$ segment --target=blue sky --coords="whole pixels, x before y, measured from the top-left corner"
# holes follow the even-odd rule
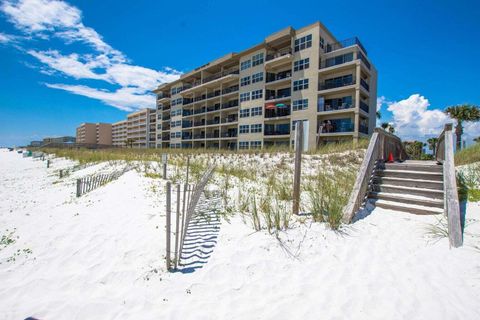
[[[421,139],[436,134],[449,119],[441,112],[446,106],[463,103],[480,104],[480,65],[476,62],[480,46],[480,2],[476,1],[282,1],[244,1],[235,3],[223,1],[144,1],[126,2],[106,0],[98,1],[0,0],[0,145],[24,144],[48,135],[74,135],[75,127],[82,122],[113,122],[123,119],[128,111],[154,105],[154,97],[148,92],[161,82],[173,80],[180,74],[230,52],[240,51],[262,41],[264,37],[289,25],[298,28],[321,20],[339,40],[358,35],[379,72],[378,93],[384,121],[392,121],[401,137]],[[480,123],[466,126],[466,139],[480,136]]]

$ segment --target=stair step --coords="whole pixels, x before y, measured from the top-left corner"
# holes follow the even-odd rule
[[[376,176],[375,176],[373,181],[377,184],[381,184],[394,185],[409,187],[419,188],[423,188],[437,190],[443,190],[443,181],[428,180],[418,179],[405,178],[401,177]]]
[[[405,204],[410,204],[443,209],[444,207],[444,201],[440,199],[432,199],[427,197],[419,196],[414,196],[405,194],[401,194],[380,192],[369,192],[369,199],[376,199],[388,201],[393,202],[397,202],[402,205]]]
[[[432,172],[443,172],[443,165],[431,164],[406,163],[405,162],[403,163],[386,163],[384,164],[386,169],[401,170],[413,171]]]
[[[373,184],[372,191],[377,192],[395,193],[400,194],[407,194],[417,196],[423,196],[431,198],[439,199],[443,199],[444,195],[443,190],[436,190],[424,188],[420,188],[400,186],[396,185],[384,184]]]
[[[425,206],[412,204],[405,204],[391,201],[383,200],[375,200],[374,202],[375,206],[387,209],[404,212],[423,215],[443,214],[445,210],[438,208]]]
[[[376,172],[376,176],[387,177],[397,177],[409,179],[429,180],[434,181],[443,181],[443,173],[439,172],[417,171],[406,170],[402,170],[384,169],[385,170],[380,170]]]

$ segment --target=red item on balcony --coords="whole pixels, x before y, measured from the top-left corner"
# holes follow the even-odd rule
[[[275,105],[276,104],[267,104],[265,108],[267,110],[274,110],[276,108]]]

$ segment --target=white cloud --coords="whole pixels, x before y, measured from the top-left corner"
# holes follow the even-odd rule
[[[377,111],[381,110],[381,108],[386,102],[387,104],[387,100],[385,96],[379,96],[381,97],[377,97]]]
[[[28,36],[42,40],[46,40],[55,37],[61,39],[67,44],[74,42],[87,44],[94,52],[62,54],[58,48],[45,51],[30,49],[22,51],[35,58],[41,63],[40,72],[51,76],[59,73],[78,80],[85,79],[101,80],[121,87],[114,92],[98,88],[94,88],[81,85],[51,84],[47,87],[64,90],[72,93],[100,100],[105,103],[123,110],[131,111],[140,108],[155,106],[154,96],[148,93],[161,83],[173,81],[179,77],[181,73],[169,67],[159,71],[130,64],[123,53],[115,49],[105,42],[97,31],[83,24],[81,10],[63,1],[53,0],[5,0],[0,6],[0,10],[4,12],[11,23],[19,30]],[[0,43],[8,41],[8,37],[0,32]]]
[[[3,33],[0,32],[0,43],[7,43],[13,41],[13,37],[10,35]]]
[[[451,119],[443,112],[437,109],[427,109],[430,105],[429,100],[419,94],[412,94],[409,98],[395,102],[388,102],[388,111],[392,112],[393,118],[393,123],[395,128],[395,132],[404,139],[409,140],[423,140],[427,137],[435,136],[441,133],[445,123],[451,122]]]
[[[442,111],[443,110],[429,108],[430,106],[429,100],[419,94],[413,94],[405,100],[393,102],[387,102],[388,110],[392,112],[393,118],[393,124],[395,128],[395,132],[404,140],[417,140],[424,141],[428,138],[438,136],[443,129],[446,123],[454,123],[455,126],[457,122]],[[464,125],[464,134],[462,137],[467,143],[471,143],[474,137],[480,136],[480,123],[465,122]]]
[[[142,91],[139,92],[137,88],[121,88],[113,92],[105,89],[97,89],[82,85],[48,84],[47,82],[46,86],[50,88],[59,89],[75,94],[99,100],[108,105],[114,106],[121,110],[130,112],[138,109],[155,107],[155,97],[152,95],[146,94]]]

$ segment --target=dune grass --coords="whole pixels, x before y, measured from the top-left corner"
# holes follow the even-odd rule
[[[455,165],[457,166],[469,164],[477,162],[480,162],[480,143],[475,143],[475,144],[459,151],[455,154]]]

